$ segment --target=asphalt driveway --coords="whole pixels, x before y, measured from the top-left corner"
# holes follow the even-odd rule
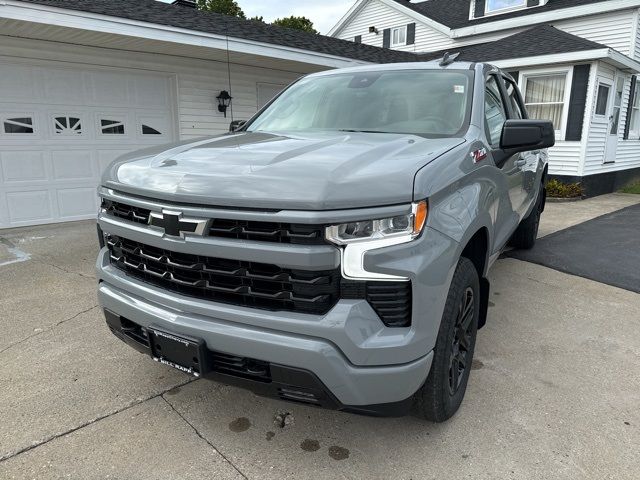
[[[492,290],[489,323],[479,334],[477,351],[466,399],[459,413],[449,422],[438,426],[414,418],[380,419],[328,411],[262,398],[238,389],[192,378],[157,364],[121,343],[108,332],[96,300],[93,265],[97,250],[93,221],[0,232],[0,471],[0,478],[149,479],[229,478],[274,479],[291,478],[478,479],[587,478],[636,479],[640,470],[640,344],[637,333],[640,326],[640,294],[511,258],[499,260],[491,273]],[[606,196],[573,206],[550,204],[541,230],[543,234],[616,210],[640,201],[637,196]]]

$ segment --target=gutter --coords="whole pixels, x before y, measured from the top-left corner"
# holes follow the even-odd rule
[[[12,19],[31,23],[56,26],[88,31],[122,35],[151,40],[168,42],[214,49],[254,55],[335,68],[371,64],[371,62],[275,44],[256,41],[241,38],[203,32],[181,28],[87,12],[12,0],[0,0],[0,18]]]
[[[525,66],[544,65],[564,63],[573,63],[597,60],[602,60],[615,66],[628,73],[640,73],[640,62],[633,59],[611,48],[602,48],[577,52],[516,58],[492,61],[488,58],[488,62],[500,68],[506,69],[513,68],[521,68]]]

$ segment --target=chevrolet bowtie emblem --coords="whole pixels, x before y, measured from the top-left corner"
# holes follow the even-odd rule
[[[182,212],[163,210],[162,213],[151,212],[148,223],[152,226],[164,229],[166,235],[171,236],[184,238],[188,234],[203,236],[208,221],[204,219],[184,218]]]

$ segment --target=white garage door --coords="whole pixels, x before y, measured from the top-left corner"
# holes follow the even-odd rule
[[[103,169],[118,155],[146,146],[170,142],[175,139],[174,100],[171,77],[167,75],[126,70],[45,64],[8,63],[0,60],[0,228],[93,218],[97,211],[96,189]]]

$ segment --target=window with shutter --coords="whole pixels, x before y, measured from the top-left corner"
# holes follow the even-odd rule
[[[626,139],[640,139],[640,103],[639,86],[637,82],[637,77],[633,76],[632,81],[629,101],[628,122],[627,120],[628,127],[628,131],[625,136]]]
[[[564,111],[566,81],[567,73],[553,73],[555,74],[525,76],[524,80],[525,84],[524,89],[525,105],[530,118],[538,119],[551,120],[556,131],[562,130],[562,123]]]

